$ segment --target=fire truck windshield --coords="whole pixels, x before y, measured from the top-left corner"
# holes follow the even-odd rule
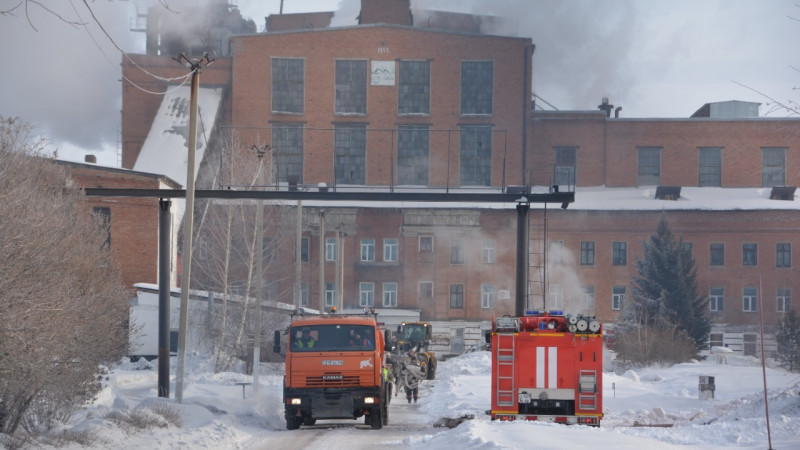
[[[316,352],[339,351],[370,351],[375,349],[375,329],[369,326],[361,325],[333,324],[331,325],[317,325],[293,326],[290,330],[290,347],[292,352]]]

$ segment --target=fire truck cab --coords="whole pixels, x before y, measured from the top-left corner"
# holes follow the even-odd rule
[[[560,311],[539,311],[533,310],[520,317],[497,317],[492,319],[491,339],[492,359],[492,397],[490,413],[492,420],[536,420],[569,424],[582,424],[598,426],[602,417],[602,358],[603,344],[601,324],[591,316],[565,315]]]

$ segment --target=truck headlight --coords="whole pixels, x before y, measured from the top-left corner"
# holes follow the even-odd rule
[[[290,400],[290,404],[293,405],[301,405],[302,401],[302,399],[300,398],[291,398]]]
[[[373,397],[365,397],[364,399],[364,403],[367,404],[372,404],[376,403],[376,399]]]

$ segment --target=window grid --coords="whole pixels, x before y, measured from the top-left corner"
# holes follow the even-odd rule
[[[336,238],[325,238],[325,255],[326,261],[337,261],[337,242]]]
[[[747,287],[743,289],[742,294],[743,302],[743,312],[757,312],[757,289],[753,287]]]
[[[413,114],[424,114],[426,115],[430,113],[430,61],[399,61],[398,90],[398,114],[402,115]]]
[[[627,265],[627,242],[613,242],[613,265]]]
[[[595,261],[595,245],[594,241],[581,241],[581,265],[594,265]]]
[[[367,78],[367,60],[337,60],[335,71],[335,112],[338,114],[366,114]]]
[[[791,288],[784,288],[778,287],[776,291],[777,311],[781,313],[788,312],[791,308]]]
[[[481,287],[481,307],[485,309],[495,308],[496,292],[496,285],[482,284]]]
[[[626,286],[612,286],[612,310],[621,310],[622,308],[626,293]]]
[[[362,262],[375,262],[375,239],[361,239],[360,249],[361,257]]]
[[[325,307],[331,307],[336,305],[336,291],[334,282],[325,282]]]
[[[335,125],[334,159],[335,171],[335,180],[337,184],[345,184],[364,185],[366,181],[366,125]]]
[[[457,240],[451,240],[451,251],[450,264],[464,264],[465,260],[464,249],[463,241]]]
[[[386,307],[393,308],[397,307],[397,282],[387,282],[383,284],[383,306]]]
[[[566,185],[573,186],[576,184],[575,180],[577,147],[556,147],[555,149],[554,183],[557,185]]]
[[[660,161],[661,147],[638,147],[638,186],[656,186],[660,184]]]
[[[383,260],[386,262],[398,262],[398,252],[399,244],[398,239],[392,238],[384,239],[384,245]]]
[[[463,309],[464,305],[464,284],[450,284],[450,309]]]
[[[425,126],[399,126],[397,133],[397,183],[401,185],[418,185],[427,186],[429,182],[429,167],[430,163],[429,150],[429,127]]]
[[[743,250],[743,257],[742,261],[743,265],[752,266],[757,265],[757,244],[753,243],[744,243],[742,248]]]
[[[274,169],[277,173],[276,179],[283,182],[303,183],[303,128],[302,124],[273,124],[272,129],[272,147],[275,159],[275,165]]]
[[[712,287],[709,291],[709,307],[710,311],[719,312],[723,311],[724,305],[724,287]]]
[[[791,267],[791,243],[776,243],[776,267],[782,268],[786,268]]]
[[[301,306],[308,306],[309,304],[308,287],[307,283],[301,281],[300,286],[300,302]]]
[[[724,266],[724,243],[711,243],[710,246],[710,265],[715,266]]]
[[[362,307],[374,307],[374,283],[370,282],[359,282],[359,305]]]
[[[699,178],[698,185],[701,187],[721,187],[721,148],[717,147],[699,147]]]
[[[786,148],[772,147],[762,148],[762,187],[785,186],[785,172]]]
[[[493,61],[463,61],[461,73],[461,115],[492,115],[493,87]]]
[[[496,262],[496,242],[493,240],[487,240],[483,242],[482,255],[482,259],[483,263],[491,264]]]
[[[419,236],[419,252],[433,252],[433,236]]]
[[[273,58],[271,74],[272,78],[272,113],[287,113],[302,114],[304,110],[304,60],[296,58]]]
[[[310,239],[307,237],[302,237],[301,240],[301,262],[309,262],[310,259],[309,254]]]
[[[490,186],[491,180],[492,130],[490,126],[463,126],[460,131],[460,182],[461,186]]]

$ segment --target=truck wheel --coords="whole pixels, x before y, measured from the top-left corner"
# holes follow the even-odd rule
[[[374,410],[370,416],[372,418],[371,423],[371,429],[381,429],[383,426],[383,419],[382,408],[380,407]]]
[[[316,422],[316,419],[309,417],[305,417],[303,420],[303,425],[313,426]]]
[[[287,428],[289,430],[295,430],[299,428],[302,422],[302,417],[291,416],[287,414],[286,418]]]

